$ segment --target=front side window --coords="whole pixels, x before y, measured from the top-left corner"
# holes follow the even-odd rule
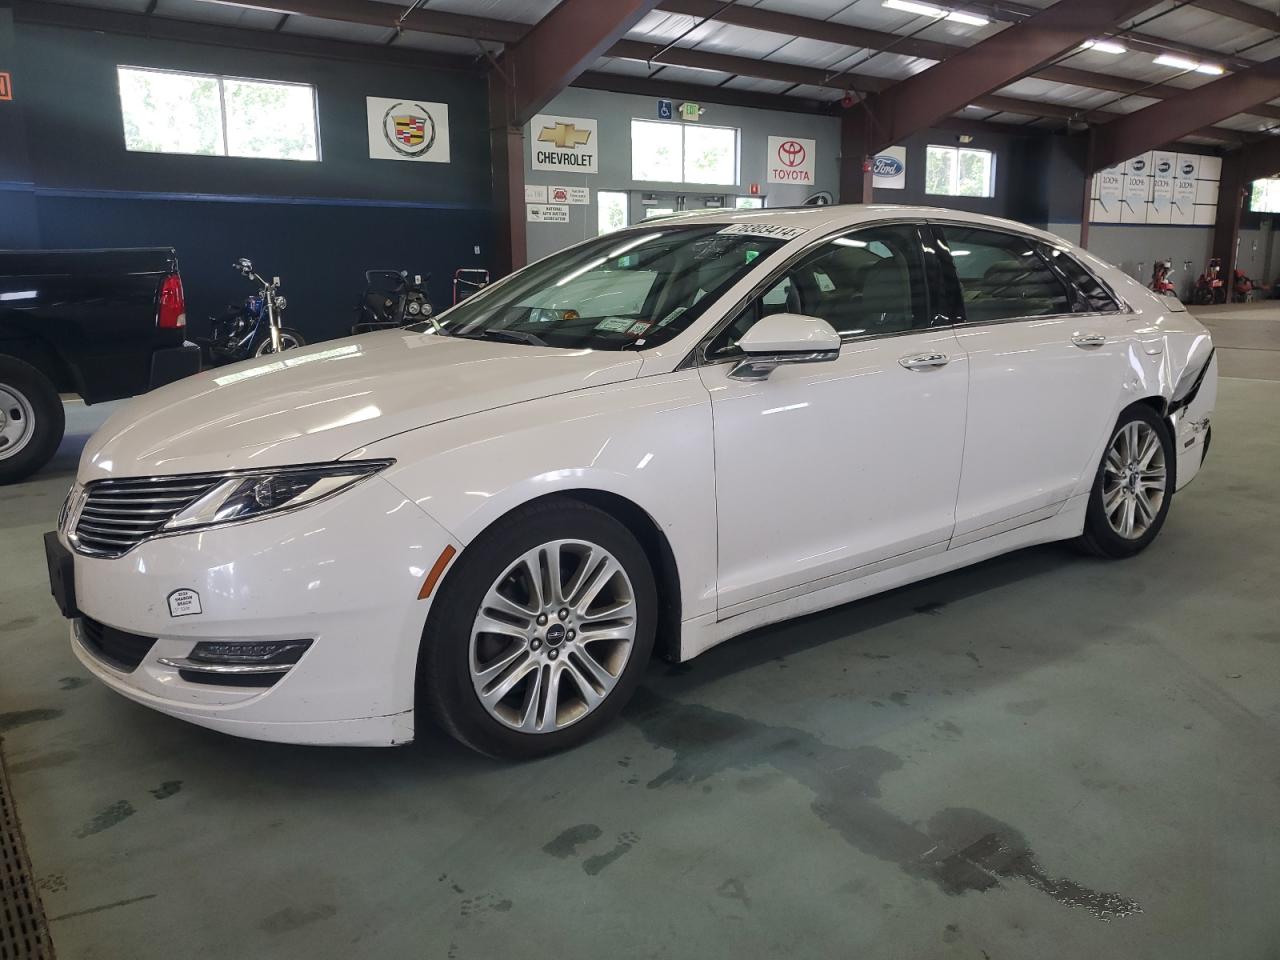
[[[125,144],[128,151],[315,161],[320,160],[315,91],[311,85],[120,66],[118,76]]]
[[[439,317],[443,335],[575,349],[623,350],[657,346],[683,331],[726,290],[782,245],[782,240],[737,232],[726,233],[724,223],[698,226],[671,225],[600,238],[544,259],[450,310]],[[434,328],[430,321],[411,328],[425,333]]]
[[[994,196],[995,156],[990,150],[929,145],[926,154],[926,193],[936,195],[986,198]]]
[[[784,311],[825,319],[842,337],[851,338],[899,333],[928,326],[930,317],[924,261],[916,227],[909,225],[866,228],[826,242],[790,268],[713,341],[706,354],[710,358],[736,355],[740,338],[763,316]]]
[[[1036,243],[1024,237],[983,229],[947,225],[941,228],[961,285],[967,322],[972,323],[1072,313],[1072,302],[1067,288],[1036,249]]]
[[[737,184],[738,129],[633,119],[631,123],[632,175],[634,180],[678,183],[719,184]]]

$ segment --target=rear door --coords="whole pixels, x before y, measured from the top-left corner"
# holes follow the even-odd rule
[[[953,265],[963,299],[964,320],[955,330],[967,356],[970,377],[964,451],[952,546],[958,546],[1051,516],[1094,474],[1097,449],[1113,424],[1116,402],[1126,378],[1128,339],[1121,307],[1102,289],[1091,301],[1054,259],[1067,255],[1023,234],[949,223],[933,225],[942,250]]]

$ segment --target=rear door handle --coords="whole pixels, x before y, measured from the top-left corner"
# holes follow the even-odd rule
[[[1077,333],[1072,336],[1072,343],[1079,347],[1086,348],[1095,347],[1105,345],[1106,341],[1106,335],[1095,333]]]
[[[901,358],[898,362],[903,368],[911,370],[919,370],[940,367],[949,363],[949,356],[942,353],[925,354],[913,355]]]

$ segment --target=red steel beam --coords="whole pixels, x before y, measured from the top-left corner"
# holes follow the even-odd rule
[[[875,96],[858,109],[868,129],[867,148],[873,154],[1029,73],[1131,15],[1149,6],[1151,0],[1060,0],[1055,5],[980,42]]]
[[[521,126],[599,58],[657,5],[658,0],[563,0],[516,43],[508,46],[502,57],[499,69],[510,88],[510,119]]]
[[[1238,113],[1249,112],[1260,104],[1280,96],[1280,56],[1247,70],[1235,73],[1185,92],[1181,96],[1160,102],[1097,128],[1091,168],[1097,170],[1116,164],[1161,144],[1178,139],[1201,127],[1210,125]]]

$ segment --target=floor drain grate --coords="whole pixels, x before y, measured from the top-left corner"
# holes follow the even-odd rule
[[[2,753],[0,753],[0,960],[52,960],[54,954],[43,910],[35,886],[19,825]]]

